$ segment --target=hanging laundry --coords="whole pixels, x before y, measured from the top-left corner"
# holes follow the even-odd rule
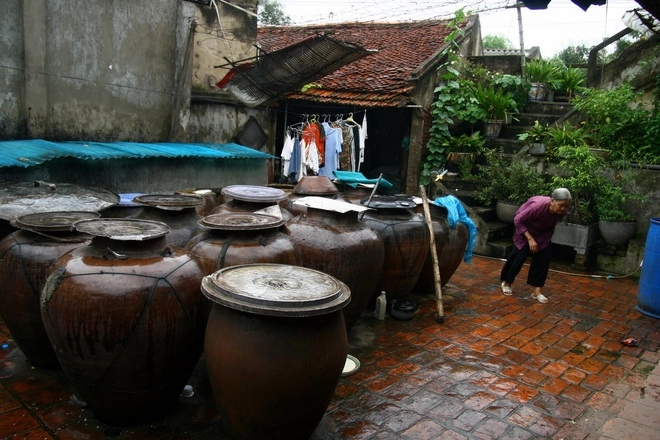
[[[368,138],[367,129],[367,114],[366,109],[365,111],[361,127],[360,146],[359,144],[360,151],[358,164],[356,172],[360,170],[360,166],[364,161],[364,153],[366,145],[366,139]]]
[[[317,150],[317,155],[320,159],[319,166],[323,165],[325,152],[325,139],[321,135],[321,131],[319,128],[319,124],[314,120],[305,126],[302,132],[302,140],[307,144],[313,142]]]
[[[289,180],[293,183],[297,183],[302,176],[302,150],[300,142],[297,136],[294,141],[290,163],[290,167],[288,175]]]
[[[325,143],[325,166],[319,169],[319,176],[325,176],[330,178],[334,178],[334,171],[338,170],[340,153],[342,152],[343,137],[341,128],[332,126],[330,123],[324,122],[323,127],[326,134]]]
[[[283,177],[288,179],[291,161],[291,157],[293,152],[294,141],[290,133],[287,133],[284,142],[281,154],[282,162],[282,168],[281,172]]]

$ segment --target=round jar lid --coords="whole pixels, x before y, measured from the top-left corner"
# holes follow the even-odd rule
[[[134,202],[144,206],[154,207],[166,210],[179,210],[198,207],[204,205],[205,201],[202,196],[187,194],[173,194],[169,195],[163,194],[149,194],[145,195],[139,195],[133,199]]]
[[[285,223],[284,219],[269,215],[263,214],[244,212],[213,214],[205,217],[199,220],[198,224],[204,228],[218,230],[254,230],[273,229],[279,227]]]
[[[276,203],[287,199],[286,193],[280,189],[271,187],[247,185],[231,185],[226,187],[222,188],[221,193],[224,196],[236,200],[249,202],[268,203]]]
[[[164,223],[156,221],[137,219],[125,219],[113,218],[109,219],[99,218],[98,219],[84,220],[75,223],[74,227],[77,231],[100,237],[106,237],[114,240],[129,241],[144,241],[164,236],[170,232],[170,228]]]
[[[300,266],[277,264],[244,264],[221,269],[203,278],[201,287],[204,294],[213,302],[237,310],[264,315],[298,317],[313,316],[330,313],[344,307],[350,300],[350,289],[338,279],[322,272]]]
[[[99,218],[100,214],[98,212],[78,211],[54,211],[50,212],[36,213],[22,216],[16,219],[14,223],[18,228],[24,229],[28,229],[36,231],[71,231],[74,223],[83,220]]]
[[[365,199],[361,201],[361,204],[370,208],[379,209],[414,209],[417,205],[410,196],[390,196],[374,195],[371,200]]]

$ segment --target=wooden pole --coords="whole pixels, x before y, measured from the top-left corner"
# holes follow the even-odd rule
[[[424,186],[420,185],[421,196],[423,203],[425,221],[429,229],[430,235],[430,249],[431,253],[435,288],[437,313],[436,322],[439,323],[444,323],[444,314],[441,284],[441,279],[439,269],[439,264],[431,216],[426,193]]]

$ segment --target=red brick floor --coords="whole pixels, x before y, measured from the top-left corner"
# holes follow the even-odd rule
[[[526,267],[519,277],[511,297],[501,295],[498,279],[502,261],[475,256],[470,264],[463,263],[443,291],[444,323],[435,322],[435,299],[429,295],[413,295],[421,304],[413,321],[397,321],[388,316],[383,322],[364,315],[351,330],[349,352],[361,361],[359,372],[340,379],[333,399],[312,439],[600,439],[604,428],[628,427],[635,422],[613,423],[629,404],[645,394],[644,384],[660,359],[660,321],[636,311],[637,287],[636,279],[570,275],[552,270],[545,289],[549,304],[540,304],[529,297],[530,289],[524,285]],[[196,393],[191,397],[181,397],[177,410],[165,419],[139,426],[115,427],[98,422],[89,408],[82,407],[73,396],[73,388],[61,372],[32,368],[10,337],[5,325],[0,323],[0,344],[7,344],[0,351],[0,439],[199,439],[224,438],[210,391],[203,357],[190,381]],[[639,347],[627,347],[619,341],[632,336],[639,341]],[[657,407],[647,411],[657,419]]]

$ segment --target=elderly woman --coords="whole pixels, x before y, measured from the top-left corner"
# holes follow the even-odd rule
[[[500,278],[502,293],[507,296],[512,295],[512,285],[530,253],[532,257],[527,280],[527,284],[535,288],[530,296],[541,303],[547,303],[547,299],[542,293],[549,269],[551,254],[551,239],[555,226],[569,210],[572,200],[571,194],[567,188],[558,188],[553,191],[550,197],[546,196],[534,196],[529,199],[518,209],[514,218],[515,231],[513,236],[514,248],[502,269]]]

